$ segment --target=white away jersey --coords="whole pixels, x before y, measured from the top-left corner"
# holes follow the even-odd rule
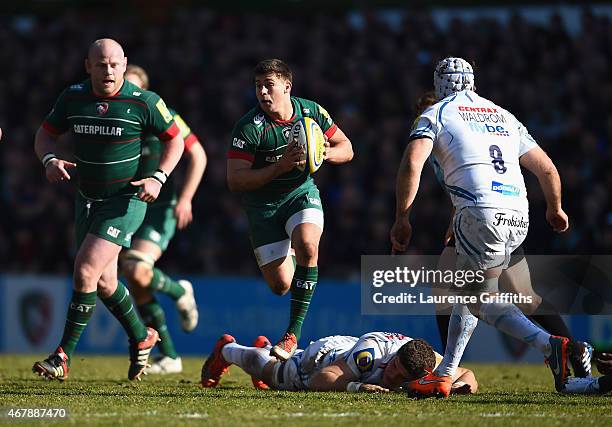
[[[351,370],[358,378],[360,382],[380,385],[385,367],[390,360],[394,357],[401,346],[413,339],[398,333],[376,332],[372,332],[361,336],[357,342],[349,352],[344,355],[345,360]]]
[[[444,173],[444,184],[450,195],[454,206],[459,210],[467,206],[506,208],[528,213],[528,205],[525,185],[519,163],[519,157],[538,145],[526,129],[511,113],[471,91],[461,91],[440,101],[427,109],[418,119],[410,134],[410,141],[422,137],[433,139],[433,154]]]

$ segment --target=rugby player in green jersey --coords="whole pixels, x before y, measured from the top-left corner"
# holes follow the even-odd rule
[[[91,78],[64,90],[36,134],[34,150],[44,165],[47,178],[52,183],[71,179],[68,169],[74,168],[78,171],[75,228],[78,249],[75,262],[73,292],[68,310],[64,333],[59,346],[47,359],[35,363],[32,371],[50,379],[64,380],[68,377],[69,367],[75,347],[95,308],[97,295],[120,322],[129,336],[130,354],[129,380],[139,379],[148,364],[148,357],[159,336],[153,328],[147,328],[138,317],[126,287],[117,280],[117,262],[121,248],[130,246],[132,236],[142,223],[146,210],[146,202],[152,202],[157,198],[163,185],[181,157],[184,145],[179,129],[161,98],[155,93],[143,90],[123,79],[127,61],[122,48],[116,41],[109,39],[96,40],[90,47],[84,65]],[[140,173],[141,139],[149,133],[157,135],[164,143],[158,170],[151,177],[143,177]],[[58,136],[70,130],[75,138],[75,164],[59,158],[53,153]]]
[[[338,127],[324,108],[315,102],[291,96],[292,73],[287,64],[277,58],[261,61],[255,68],[255,86],[258,105],[241,118],[234,129],[227,164],[227,180],[230,191],[242,193],[242,202],[248,216],[251,241],[259,267],[270,288],[275,294],[282,295],[291,291],[290,322],[285,334],[271,350],[271,354],[282,360],[287,360],[296,350],[302,327],[318,278],[318,248],[324,225],[323,210],[319,192],[307,168],[303,172],[297,167],[305,164],[304,151],[293,143],[287,144],[290,126],[302,117],[310,117],[318,123],[327,138],[325,160],[330,163],[338,164],[350,161],[354,157],[351,142]]]
[[[161,340],[158,349],[161,355],[154,359],[151,367],[145,373],[161,374],[178,373],[182,372],[182,361],[177,353],[167,327],[164,311],[154,296],[154,292],[161,292],[169,296],[174,300],[179,311],[183,330],[190,332],[198,325],[198,312],[191,283],[185,280],[175,281],[154,265],[166,249],[175,232],[176,228],[183,229],[192,222],[192,200],[200,182],[205,169],[207,160],[205,150],[195,135],[176,112],[170,109],[176,123],[181,131],[185,144],[184,156],[188,159],[185,178],[178,196],[170,176],[155,202],[149,205],[144,221],[133,237],[131,247],[123,251],[120,260],[121,271],[127,280],[138,310],[146,325],[152,327],[159,332]],[[160,155],[163,145],[155,135],[150,134],[143,141],[141,167],[144,176],[151,176],[159,166]],[[126,80],[146,91],[149,87],[149,78],[144,69],[135,65],[128,65],[124,76]]]

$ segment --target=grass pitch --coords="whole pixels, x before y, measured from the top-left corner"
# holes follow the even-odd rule
[[[128,357],[102,356],[77,356],[72,364],[71,377],[65,382],[45,381],[30,372],[33,362],[47,355],[0,355],[0,424],[15,423],[16,419],[7,417],[8,410],[22,408],[65,408],[68,414],[66,419],[45,418],[21,420],[18,425],[64,424],[79,425],[224,425],[239,426],[260,425],[323,426],[327,425],[366,426],[406,425],[441,426],[510,425],[525,426],[612,425],[612,396],[562,396],[553,392],[552,375],[544,365],[466,365],[475,371],[480,387],[478,394],[470,396],[457,396],[446,399],[411,400],[400,394],[371,395],[367,394],[261,391],[253,389],[249,377],[235,365],[216,390],[199,388],[200,369],[204,359],[183,358],[184,374],[164,376],[148,376],[140,383],[127,382]]]

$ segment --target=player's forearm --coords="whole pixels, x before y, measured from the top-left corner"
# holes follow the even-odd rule
[[[342,376],[339,376],[332,372],[319,371],[313,375],[309,383],[309,389],[312,391],[345,391],[349,381]]]
[[[433,146],[433,141],[427,138],[419,138],[410,142],[404,151],[398,172],[396,183],[396,219],[402,218],[409,214],[417,194],[420,182],[420,178],[424,164],[431,153]]]
[[[179,197],[179,199],[187,200],[191,201],[200,183],[207,164],[207,157],[204,149],[200,143],[194,143],[186,154],[189,158],[185,178]]]
[[[409,214],[417,194],[420,182],[421,169],[405,155],[402,160],[398,173],[396,184],[396,218],[402,218]]]
[[[35,138],[34,150],[40,161],[46,153],[53,152],[57,149],[56,139],[46,131],[42,128],[39,128],[36,133]]]
[[[561,209],[561,183],[559,174],[554,164],[550,158],[541,148],[536,146],[524,154],[520,158],[520,165],[526,168],[536,176],[538,180],[546,201],[548,209],[555,211]]]
[[[181,136],[177,134],[177,136],[168,141],[163,144],[163,151],[162,151],[159,165],[159,169],[163,171],[168,175],[172,172],[178,163],[183,153],[184,149],[184,142]]]
[[[228,172],[227,180],[230,191],[235,192],[253,191],[263,186],[271,181],[282,173],[278,163],[277,163],[258,169],[245,168],[235,169]]]
[[[333,164],[340,164],[348,162],[352,160],[354,154],[350,140],[347,139],[349,138],[345,138],[336,144],[329,147],[328,152],[326,157],[326,161]]]
[[[551,161],[550,164],[544,169],[540,171],[536,175],[545,198],[548,209],[555,210],[561,209],[561,184],[560,177],[556,168]]]

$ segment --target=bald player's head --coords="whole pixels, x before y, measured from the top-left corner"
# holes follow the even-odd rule
[[[111,39],[106,38],[97,40],[90,45],[85,63],[86,71],[91,76],[92,86],[94,93],[99,96],[113,96],[120,90],[123,84],[123,76],[126,70],[127,62],[123,49],[119,43]]]

